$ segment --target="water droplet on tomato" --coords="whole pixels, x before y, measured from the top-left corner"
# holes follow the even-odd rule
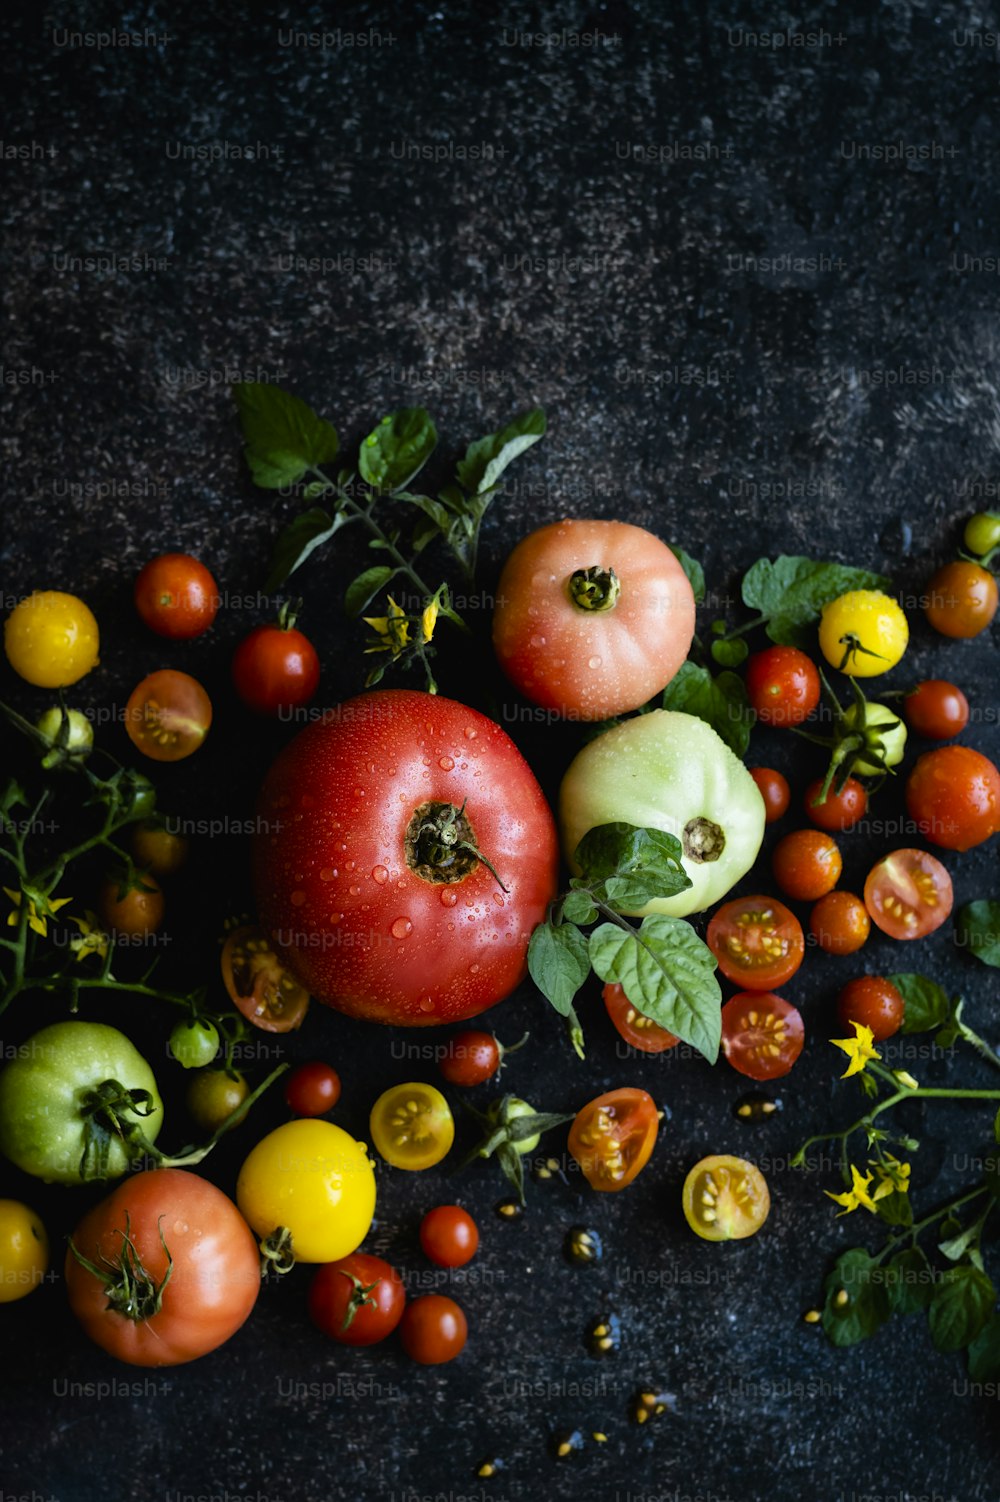
[[[393,936],[398,939],[403,939],[409,936],[412,931],[413,926],[409,918],[402,916],[394,920],[391,926],[391,932]]]
[[[343,852],[347,850],[348,846],[345,842],[341,841],[336,844],[335,848],[339,851]]]
[[[533,634],[529,640],[529,646],[536,649],[543,648],[546,644],[546,639],[544,635],[538,634]]]
[[[478,733],[476,729],[470,726],[465,728],[464,733],[465,737],[470,740],[474,740],[477,736]]]
[[[389,875],[387,868],[383,865],[377,865],[373,867],[371,874],[373,880],[380,884],[384,884],[387,880]]]
[[[593,655],[588,660],[588,667],[595,669],[600,667],[602,662],[601,656],[597,655]]]
[[[533,574],[531,580],[532,585],[536,587],[540,587],[551,582],[554,577],[550,570],[542,569],[538,569]]]
[[[353,860],[345,862],[345,869],[348,871],[353,871],[356,866],[356,862],[355,863]]]
[[[434,1003],[433,998],[429,995],[421,997],[419,1003],[420,1009],[425,1012],[431,1012],[434,1008]]]
[[[364,797],[366,794],[366,789],[362,786],[359,785],[354,788],[354,795],[358,797]]]
[[[174,1222],[173,1229],[174,1233],[179,1234],[186,1234],[189,1229],[189,1225],[187,1221],[177,1220]]]
[[[478,974],[480,967],[478,963],[475,963],[470,966],[470,974]]]
[[[338,874],[337,868],[327,866],[321,869],[319,874],[322,881],[327,882],[335,879]]]
[[[455,764],[453,759],[449,756],[441,756],[438,760],[438,766],[445,771],[449,771],[453,769]]]
[[[349,888],[350,895],[355,897],[361,895],[361,887],[357,885],[351,885]]]
[[[500,907],[504,907],[504,896],[500,893],[496,891],[493,895],[493,900],[496,905]]]
[[[329,914],[328,920],[331,924],[335,925],[340,923],[343,917],[343,913],[334,911]]]
[[[449,887],[443,887],[440,893],[440,900],[443,905],[447,907],[454,907],[458,900],[457,893]]]
[[[300,889],[293,891],[290,895],[290,900],[293,906],[300,907],[305,903],[306,897],[306,892]]]

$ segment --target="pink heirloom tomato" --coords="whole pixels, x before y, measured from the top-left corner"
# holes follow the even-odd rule
[[[599,721],[637,708],[667,686],[688,655],[696,622],[693,590],[677,558],[666,544],[643,528],[616,521],[565,520],[543,527],[518,543],[508,559],[500,577],[493,623],[493,640],[499,663],[516,688],[535,703],[570,718]]]
[[[525,978],[528,939],[557,892],[558,842],[553,816],[527,763],[499,725],[468,707],[434,694],[398,689],[370,691],[337,707],[302,731],[275,761],[261,791],[254,861],[259,917],[288,966],[311,995],[348,1015],[398,1025],[430,1025],[472,1018],[505,997]]]

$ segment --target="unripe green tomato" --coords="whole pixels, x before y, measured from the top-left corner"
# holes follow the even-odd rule
[[[989,512],[980,512],[970,517],[965,526],[963,538],[966,549],[974,555],[981,557],[987,554],[1000,544],[1000,515]]]
[[[874,749],[881,743],[885,767],[894,767],[903,760],[908,730],[901,719],[885,705],[868,701],[864,707],[864,726],[868,743]],[[853,771],[860,776],[876,776],[884,769],[876,759],[866,759],[863,754],[853,765]],[[859,706],[853,703],[845,712],[845,719],[852,730],[859,726]]]
[[[51,707],[43,713],[36,723],[36,728],[48,743],[50,751],[46,758],[47,765],[52,751],[56,751],[56,760],[60,755],[77,760],[83,760],[93,747],[94,738],[92,723],[82,712],[72,709],[65,711],[57,705]],[[64,745],[60,744],[61,736],[66,734],[64,726],[64,716],[68,721],[68,735]]]
[[[169,1048],[175,1059],[186,1069],[201,1068],[214,1059],[219,1048],[219,1034],[214,1024],[198,1021],[176,1025],[169,1038]]]

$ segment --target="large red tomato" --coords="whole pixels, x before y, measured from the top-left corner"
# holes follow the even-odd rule
[[[696,622],[693,590],[679,562],[667,545],[644,529],[618,521],[566,520],[543,527],[520,542],[509,557],[499,580],[492,636],[500,665],[514,684],[533,702],[572,719],[598,720],[636,709],[667,686],[688,655]]]
[[[558,841],[552,814],[529,767],[504,731],[487,717],[454,701],[412,690],[379,690],[345,702],[303,731],[280,755],[262,786],[254,860],[258,907],[263,925],[282,949],[283,957],[313,996],[350,1015],[397,1025],[437,1024],[470,1018],[507,996],[525,976],[528,940],[556,893]]]

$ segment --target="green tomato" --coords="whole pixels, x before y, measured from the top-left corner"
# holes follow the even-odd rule
[[[115,1028],[99,1023],[68,1021],[46,1027],[18,1047],[16,1055],[0,1073],[0,1152],[19,1168],[49,1183],[80,1184],[88,1177],[82,1172],[88,1121],[84,1107],[87,1094],[109,1080],[131,1091],[148,1091],[153,1101],[148,1116],[126,1109],[123,1118],[136,1122],[149,1142],[155,1141],[162,1125],[163,1106],[151,1068],[127,1038]],[[109,1144],[106,1178],[119,1178],[129,1167],[129,1157],[121,1141],[113,1136]]]
[[[680,894],[651,900],[635,914],[659,913],[680,917],[701,911],[719,901],[751,867],[760,849],[765,825],[765,802],[746,768],[707,722],[683,712],[657,710],[622,722],[585,746],[571,763],[560,788],[559,812],[564,852],[575,876],[580,873],[572,858],[581,839],[592,828],[617,821],[673,833],[683,846],[682,864],[692,884]]]
[[[887,767],[891,768],[899,764],[903,759],[907,737],[907,729],[901,719],[885,705],[868,701],[864,707],[864,728],[868,745],[876,753],[874,757],[867,757],[863,754],[853,763],[852,772],[862,776],[876,776]],[[859,728],[861,707],[855,702],[844,713],[850,731]]]
[[[510,1102],[507,1113],[507,1120],[511,1121],[516,1118],[535,1114],[535,1108],[525,1101],[519,1098],[515,1098]],[[514,1143],[516,1151],[522,1155],[528,1155],[535,1151],[540,1142],[540,1133],[536,1133],[530,1137]]]
[[[243,1104],[250,1092],[247,1082],[242,1075],[231,1076],[223,1069],[202,1069],[193,1076],[187,1089],[186,1102],[188,1110],[198,1126],[209,1132],[215,1132]]]
[[[981,512],[972,516],[965,525],[963,540],[966,548],[971,553],[981,557],[989,553],[1000,544],[1000,515],[995,513]]]
[[[94,742],[93,728],[89,719],[80,711],[73,709],[64,712],[60,706],[52,706],[36,721],[36,728],[45,739],[49,747],[43,763],[46,767],[58,765],[60,761],[81,761],[89,754]],[[66,738],[65,745],[61,743],[63,734]],[[63,725],[68,721],[68,729]]]
[[[176,1025],[169,1038],[169,1048],[175,1059],[186,1069],[201,1068],[211,1062],[215,1057],[219,1047],[219,1034],[213,1023],[196,1021]]]

